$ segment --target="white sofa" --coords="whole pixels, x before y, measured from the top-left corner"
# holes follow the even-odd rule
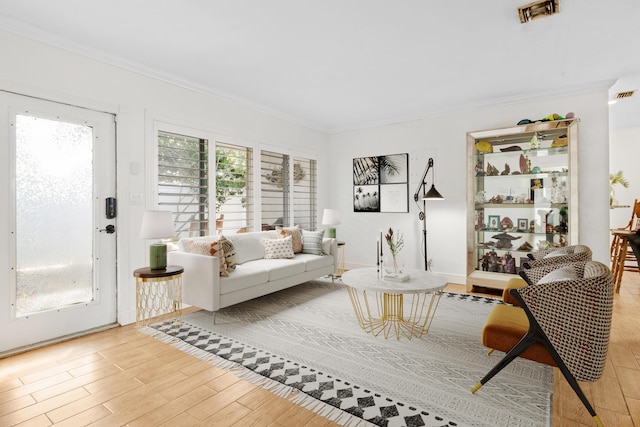
[[[211,236],[183,239],[178,242],[178,250],[167,253],[168,264],[182,266],[184,270],[183,277],[183,303],[214,312],[222,308],[300,284],[313,279],[332,274],[337,270],[337,240],[332,238],[323,238],[323,255],[297,253],[293,259],[264,259],[265,251],[262,241],[265,237],[276,238],[275,231],[263,231],[224,235],[235,247],[237,267],[226,277],[220,277],[220,263],[217,257],[186,252],[187,240],[216,240]]]

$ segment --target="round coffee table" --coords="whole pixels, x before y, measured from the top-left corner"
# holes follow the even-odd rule
[[[357,320],[363,330],[376,336],[383,332],[385,339],[393,332],[398,340],[402,334],[409,340],[415,337],[419,338],[429,330],[444,288],[448,282],[446,277],[430,272],[418,270],[407,271],[410,277],[406,282],[398,282],[381,278],[376,268],[363,268],[346,271],[342,276],[342,280],[346,287],[354,309]],[[410,304],[404,304],[406,298]]]

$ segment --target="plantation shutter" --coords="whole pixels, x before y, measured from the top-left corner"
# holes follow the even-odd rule
[[[267,151],[262,150],[261,153],[261,204],[262,216],[261,221],[263,230],[273,229],[277,225],[289,226],[289,156],[284,154]]]
[[[204,236],[209,234],[208,181],[208,140],[165,132],[159,132],[158,137],[158,205],[160,210],[170,210],[174,215],[174,227],[178,237],[185,237]]]
[[[301,228],[309,230],[316,230],[317,224],[317,198],[316,189],[317,185],[316,180],[316,160],[300,158],[294,158],[293,163],[293,190],[294,224],[300,225]]]
[[[253,227],[254,210],[253,197],[253,161],[251,148],[224,143],[216,141],[216,200],[217,222],[216,228],[233,232],[242,231],[251,231]]]

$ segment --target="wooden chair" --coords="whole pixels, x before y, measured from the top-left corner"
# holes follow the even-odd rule
[[[628,224],[624,227],[611,230],[613,235],[610,250],[610,255],[613,266],[616,262],[619,255],[619,251],[623,238],[620,234],[615,234],[615,232],[620,230],[637,231],[640,227],[640,201],[636,198],[633,203],[631,218]],[[628,249],[625,254],[626,256],[624,266],[625,271],[639,271],[637,259],[632,251]]]
[[[485,323],[482,334],[483,346],[507,352],[505,356],[472,390],[473,394],[518,356],[553,366],[557,366],[591,415],[598,426],[604,426],[579,386],[578,381],[597,381],[603,374],[610,336],[614,289],[613,277],[608,267],[596,261],[574,262],[566,268],[572,269],[576,276],[564,279],[547,281],[540,279],[536,284],[509,291],[522,307],[499,305],[492,310]]]
[[[640,265],[637,257],[628,243],[628,236],[635,233],[640,227],[640,201],[636,198],[633,205],[631,218],[627,226],[621,228],[611,229],[612,238],[610,250],[611,268],[613,273],[616,292],[619,292],[622,281],[622,276],[625,271],[640,272]]]

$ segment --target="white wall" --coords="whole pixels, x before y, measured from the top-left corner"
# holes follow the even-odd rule
[[[129,193],[145,193],[147,175],[145,168],[145,142],[153,139],[150,124],[155,118],[216,133],[224,134],[240,140],[318,155],[318,204],[321,212],[327,203],[327,135],[281,119],[251,110],[247,108],[156,80],[66,51],[0,31],[0,50],[3,54],[0,70],[0,89],[113,113],[117,113],[118,209],[117,228],[119,262],[118,267],[118,321],[124,325],[135,320],[135,282],[132,276],[132,270],[146,265],[146,245],[138,237],[140,224],[145,205],[129,204]],[[138,174],[132,174],[130,166],[133,162],[142,167]],[[6,245],[0,245],[0,257],[8,259]],[[152,200],[152,195],[145,194],[145,200]],[[9,241],[3,236],[2,241]]]
[[[619,185],[615,186],[616,199],[619,205],[625,205],[631,207],[611,209],[610,222],[611,228],[625,227],[631,217],[633,204],[635,199],[640,199],[640,169],[637,163],[640,152],[640,95],[638,91],[640,87],[640,74],[622,76],[609,90],[609,98],[613,99],[618,92],[633,90],[637,91],[632,97],[623,99],[610,106],[610,172],[615,173],[621,169],[630,186],[626,188]]]
[[[338,228],[338,237],[346,242],[345,255],[347,266],[375,265],[375,248],[380,229],[399,228],[405,235],[404,261],[410,267],[421,268],[424,262],[421,253],[422,225],[418,218],[418,210],[412,198],[429,157],[434,157],[436,188],[445,196],[445,201],[427,202],[428,255],[433,261],[433,271],[445,273],[452,282],[465,283],[466,273],[466,132],[471,131],[514,126],[521,119],[539,119],[553,113],[565,114],[572,110],[581,120],[579,127],[579,240],[592,248],[596,260],[608,263],[609,222],[608,195],[608,123],[607,84],[601,88],[580,93],[495,106],[438,117],[332,135],[330,145],[333,173],[330,177],[331,205],[341,211],[342,223]],[[410,152],[410,213],[354,213],[352,201],[352,158],[399,153]]]
[[[446,201],[429,203],[427,209],[429,257],[433,259],[434,271],[446,273],[453,282],[464,283],[466,272],[466,195],[465,181],[466,167],[465,136],[468,131],[511,126],[524,118],[536,119],[555,112],[562,114],[573,110],[580,119],[580,233],[582,242],[592,247],[596,260],[608,260],[608,125],[606,88],[585,93],[484,108],[479,110],[327,136],[317,131],[234,104],[178,87],[37,42],[0,31],[0,51],[4,53],[0,70],[0,89],[101,110],[118,114],[118,181],[119,213],[118,221],[119,289],[118,320],[124,324],[134,321],[135,296],[132,270],[146,264],[146,245],[137,238],[144,205],[129,204],[129,193],[144,193],[146,188],[145,142],[154,136],[149,135],[150,121],[156,118],[245,140],[318,154],[318,205],[320,215],[324,207],[340,208],[342,223],[338,228],[338,237],[346,242],[346,261],[352,265],[373,265],[375,243],[381,228],[398,227],[404,232],[406,244],[404,255],[407,266],[418,267],[422,264],[420,249],[421,227],[415,205],[411,199],[409,214],[354,214],[352,200],[352,159],[356,157],[409,152],[410,156],[410,198],[417,187],[417,183],[429,157],[434,157],[437,189],[446,197]],[[133,175],[129,169],[133,161],[142,165],[141,173]],[[6,247],[1,246],[0,256],[7,260]]]
[[[640,199],[640,167],[638,167],[638,162],[640,151],[640,127],[627,127],[618,129],[612,129],[610,137],[611,144],[610,155],[610,168],[611,174],[621,170],[624,176],[629,181],[629,187],[625,188],[620,185],[615,185],[615,198],[619,205],[629,206],[630,207],[612,209],[610,215],[610,222],[611,228],[616,228],[625,227],[631,217],[633,204],[635,199]]]

